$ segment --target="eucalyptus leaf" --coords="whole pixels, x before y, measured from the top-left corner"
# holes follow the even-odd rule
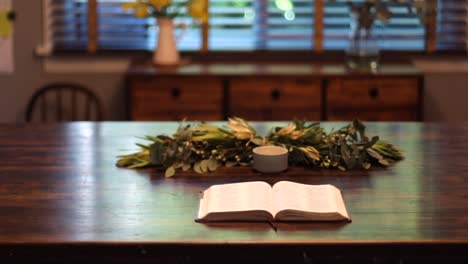
[[[200,163],[200,170],[204,173],[208,172],[208,166],[209,160],[205,160],[207,159],[203,160]]]
[[[214,159],[210,159],[208,162],[208,167],[209,171],[213,171],[212,172],[216,170],[218,166],[218,161]]]
[[[162,143],[160,142],[156,142],[151,145],[149,150],[150,154],[150,159],[152,164],[157,165],[162,165],[163,163],[163,154],[164,148]]]
[[[389,161],[385,159],[380,159],[379,162],[381,165],[388,166],[390,165]]]
[[[255,144],[256,145],[260,146],[263,145],[263,138],[261,137],[255,137],[251,139],[251,142]]]
[[[200,165],[201,162],[195,162],[193,168],[195,172],[199,174],[203,174],[203,170],[202,172]]]
[[[235,162],[229,161],[225,163],[225,166],[228,167],[232,167],[238,164]]]
[[[365,162],[363,164],[362,162],[362,167],[367,170],[371,167],[371,163]]]
[[[130,169],[141,168],[146,166],[150,164],[150,162],[143,162],[135,164],[134,164],[128,167]]]
[[[367,153],[374,158],[378,160],[382,160],[383,158],[383,156],[381,155],[373,149],[372,148],[368,148],[367,150],[366,148]]]
[[[171,177],[175,175],[175,170],[174,166],[171,166],[167,168],[165,172],[165,177],[167,178]]]
[[[182,169],[183,171],[187,171],[191,168],[191,164],[189,163],[183,163]]]
[[[150,149],[150,146],[139,143],[136,143],[136,145],[143,149],[147,149],[146,150]]]

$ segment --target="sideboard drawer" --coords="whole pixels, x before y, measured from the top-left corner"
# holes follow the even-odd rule
[[[306,118],[309,120],[320,120],[321,114],[321,96],[320,81],[307,79],[281,78],[235,78],[230,83],[230,113],[234,116],[240,116],[250,120],[291,120],[295,118]]]
[[[158,77],[153,79],[137,78],[129,80],[130,84],[130,116],[131,120],[181,120],[184,118],[191,120],[223,120],[222,102],[223,98],[221,86],[221,82],[216,78],[212,78],[192,77],[188,78]]]
[[[349,120],[354,118],[358,118],[367,121],[415,121],[419,119],[420,101],[419,87],[417,78],[383,78],[381,79],[339,79],[330,81],[327,90],[327,112],[328,120]]]

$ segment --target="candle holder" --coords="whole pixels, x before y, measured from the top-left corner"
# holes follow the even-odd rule
[[[278,173],[284,171],[288,168],[288,150],[285,148],[277,146],[261,146],[253,149],[253,168],[257,171],[264,173]]]

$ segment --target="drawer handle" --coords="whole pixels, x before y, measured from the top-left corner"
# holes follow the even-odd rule
[[[281,93],[279,89],[276,88],[272,90],[271,95],[272,99],[275,100],[279,100],[281,96]]]
[[[173,87],[172,89],[171,87],[171,94],[173,98],[179,98],[181,94],[181,90],[177,87]]]
[[[377,87],[374,86],[370,88],[369,91],[369,96],[373,99],[375,99],[379,97],[379,91]]]

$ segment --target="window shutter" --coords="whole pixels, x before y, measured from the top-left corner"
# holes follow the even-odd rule
[[[399,4],[389,4],[390,9],[394,15],[389,22],[383,25],[379,22],[376,22],[373,32],[378,39],[380,48],[384,50],[424,50],[425,46],[425,32],[424,27],[421,23],[417,15],[409,15],[406,6]],[[345,49],[348,45],[348,40],[350,32],[350,23],[351,21],[349,8],[347,4],[347,0],[337,0],[334,2],[327,2],[325,6],[324,31],[324,48],[334,50]],[[353,2],[364,2],[362,0]]]
[[[438,17],[437,40],[437,46],[439,50],[468,50],[468,0],[439,0],[438,5]]]

